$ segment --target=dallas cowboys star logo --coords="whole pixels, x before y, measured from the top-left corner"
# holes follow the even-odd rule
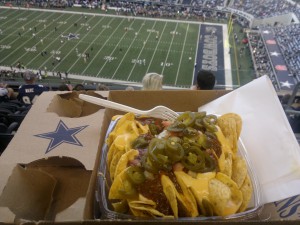
[[[74,39],[79,39],[79,34],[68,33],[70,34],[66,35],[62,35],[60,36],[69,40]]]
[[[280,82],[282,87],[292,88],[290,87],[294,84],[290,83],[288,82],[290,81],[286,81],[284,82]]]
[[[50,139],[51,140],[48,147],[46,151],[46,153],[50,152],[50,151],[59,146],[59,145],[64,143],[71,144],[79,146],[83,146],[82,145],[75,135],[87,127],[88,125],[72,128],[68,128],[65,123],[61,120],[60,120],[55,131],[41,134],[35,135],[35,136],[43,138]]]
[[[275,51],[276,52],[270,52],[271,57],[272,56],[276,56],[276,57],[280,55],[280,53],[279,53]]]

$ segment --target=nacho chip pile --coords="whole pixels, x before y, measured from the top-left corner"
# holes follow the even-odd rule
[[[253,191],[245,160],[238,153],[238,141],[242,127],[242,121],[239,115],[232,113],[225,114],[219,117],[208,115],[204,112],[185,112],[179,116],[175,122],[163,121],[159,119],[143,117],[135,117],[133,113],[128,113],[121,117],[105,142],[108,146],[107,159],[107,168],[109,172],[111,183],[108,196],[116,212],[128,214],[138,217],[165,217],[169,218],[211,216],[226,216],[245,211],[250,201]]]

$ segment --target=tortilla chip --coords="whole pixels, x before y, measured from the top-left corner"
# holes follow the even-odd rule
[[[106,143],[110,146],[116,137],[118,135],[116,134],[119,128],[123,126],[124,126],[125,123],[129,121],[134,121],[135,119],[135,115],[132,113],[127,113],[121,117],[118,121],[112,132],[110,133],[106,141]]]
[[[203,211],[201,212],[203,216],[209,217],[214,215],[213,208],[213,206],[209,199],[205,197],[205,198],[202,199],[202,204],[201,202],[202,207],[201,209]]]
[[[192,204],[192,211],[191,211],[193,215],[199,214],[199,212],[197,208],[197,204],[201,211],[203,211],[203,207],[202,202],[203,198],[208,198],[209,194],[208,185],[209,180],[215,177],[216,173],[215,172],[199,173],[197,174],[196,178],[194,178],[186,173],[182,171],[174,171],[177,180],[181,187],[185,196],[191,196],[189,198]],[[191,195],[192,192],[192,196],[189,195]]]
[[[243,201],[238,211],[238,212],[242,212],[246,210],[248,206],[252,196],[253,191],[253,187],[249,176],[247,175],[244,181],[244,182],[241,187],[240,190],[242,193],[243,197]]]
[[[210,193],[209,198],[211,203],[212,203],[214,211],[215,214],[221,216],[226,216],[231,215],[236,213],[240,207],[242,203],[243,198],[242,193],[238,188],[235,182],[230,179],[227,175],[221,173],[217,173],[216,178],[210,180],[209,185],[209,191]]]
[[[112,203],[112,205],[114,209],[114,211],[118,212],[119,213],[127,213],[129,210],[128,202],[125,200],[120,200],[122,201]]]
[[[232,175],[232,170],[233,170],[232,166],[233,162],[233,158],[231,153],[226,153],[225,156],[224,165],[224,169],[219,172],[221,172],[225,174],[229,177],[233,176]]]
[[[224,135],[221,129],[222,128],[218,128],[218,131],[215,133],[221,146],[222,152],[219,158],[218,159],[218,166],[221,172],[223,172],[225,169],[226,163],[229,163],[227,162],[226,161],[226,156],[228,156],[228,154],[231,154],[231,157],[233,154],[232,149],[228,141]]]
[[[177,197],[176,191],[177,193],[175,186],[168,176],[164,175],[162,175],[161,178],[161,182],[163,189],[163,191],[165,195],[168,200],[172,210],[175,218],[178,218],[178,212]]]
[[[115,155],[114,153],[113,156],[113,157],[109,166],[109,172],[111,180],[113,181],[115,174],[115,172],[117,165],[118,164],[121,157],[125,152],[123,149],[123,151],[119,150],[121,151],[116,151]]]
[[[135,188],[128,179],[127,174],[126,175],[127,168],[123,171],[117,176],[115,178],[111,185],[108,196],[108,199],[112,200],[113,199],[137,199],[138,197],[138,193],[137,193]]]
[[[237,114],[232,113],[228,113],[219,117],[217,123],[218,125],[221,129],[225,137],[228,141],[229,145],[233,152],[234,153],[236,153],[238,148],[237,145],[238,140],[240,135],[242,126],[242,122],[241,117]]]
[[[152,207],[154,206],[145,205],[133,204],[129,203],[129,205],[130,209],[135,216],[142,217],[164,217],[168,216],[160,212],[154,208]]]
[[[238,188],[240,188],[244,182],[245,179],[247,175],[248,174],[246,161],[240,156],[236,156],[236,157],[237,158],[233,159],[232,168],[232,175],[231,177],[233,181],[235,181],[238,186]]]
[[[121,155],[115,168],[115,170],[112,170],[110,173],[113,181],[114,176],[115,177],[127,168],[128,162],[132,160],[137,156],[139,155],[139,151],[134,149],[132,149],[127,152]]]

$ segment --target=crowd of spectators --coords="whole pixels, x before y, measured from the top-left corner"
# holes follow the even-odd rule
[[[267,50],[265,46],[262,38],[260,33],[258,32],[252,32],[248,34],[248,45],[249,45],[252,56],[253,63],[257,78],[264,75],[268,75],[272,81],[273,84],[276,89],[278,89],[278,85],[276,80],[276,76],[272,68],[271,62],[270,62]]]
[[[276,27],[274,28],[274,32],[282,53],[285,59],[285,61],[291,75],[298,78],[299,81],[300,79],[300,24],[293,24],[288,26]]]
[[[284,0],[232,0],[229,5],[231,8],[239,10],[248,13],[252,15],[256,18],[260,18],[261,19],[269,17],[276,16],[289,13],[293,11],[300,20],[300,6],[297,7],[295,4],[297,4],[290,1]]]
[[[216,9],[215,6],[219,5],[224,3],[223,0],[212,0],[203,2],[195,1],[184,0],[179,4],[163,4],[155,3],[155,4],[143,2],[116,1],[109,3],[109,7],[116,10],[118,14],[123,15],[132,15],[149,17],[160,18],[162,17],[167,18],[190,19],[199,20],[208,20],[215,19],[219,20],[223,19],[227,19],[227,13]]]

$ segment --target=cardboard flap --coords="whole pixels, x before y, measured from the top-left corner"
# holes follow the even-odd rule
[[[52,100],[47,110],[49,112],[53,112],[62,117],[76,118],[89,115],[94,113],[98,111],[99,109],[104,108],[97,105],[86,102],[78,98],[80,92],[67,92],[69,93],[59,94],[55,95]],[[95,93],[90,92],[86,93],[85,93],[96,97],[103,98],[105,98],[100,95]]]
[[[44,219],[50,207],[52,201],[52,197],[56,183],[56,181],[53,177],[42,171],[31,169],[25,169],[18,165],[14,169],[0,197],[0,206],[7,207],[16,215],[16,219],[36,220],[35,221]]]
[[[54,156],[52,157],[41,159],[36,160],[26,165],[27,168],[32,168],[55,167],[64,167],[81,168],[85,168],[83,164],[79,161],[76,159],[69,157],[60,157]]]
[[[47,216],[46,217],[47,220],[54,220],[57,214],[63,215],[65,210],[68,211],[70,206],[74,207],[71,211],[78,207],[76,210],[77,211],[76,215],[82,219],[83,219],[83,215],[84,207],[78,203],[74,205],[74,203],[78,201],[78,199],[86,199],[87,190],[90,182],[91,175],[91,171],[88,171],[83,168],[65,167],[43,167],[42,170],[52,175],[57,180],[57,184],[54,191],[53,196],[53,201],[51,207]]]
[[[55,221],[79,221],[83,220],[83,209],[85,205],[86,201],[86,199],[84,198],[79,198],[77,201],[65,210],[57,214],[55,218]]]

